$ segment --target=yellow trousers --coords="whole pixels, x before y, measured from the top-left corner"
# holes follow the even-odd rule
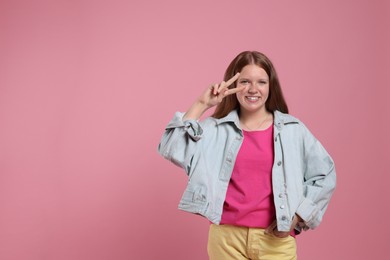
[[[240,227],[229,225],[219,225],[211,224],[210,226],[208,242],[208,252],[210,260],[261,260],[296,260],[296,242],[294,237],[290,236],[283,238],[278,238],[272,235],[264,234],[265,229],[257,228]]]

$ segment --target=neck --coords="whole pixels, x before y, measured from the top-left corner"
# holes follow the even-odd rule
[[[245,122],[248,122],[249,123],[253,121],[258,121],[263,119],[270,115],[270,111],[269,113],[268,111],[264,109],[259,111],[253,112],[247,112],[241,111],[240,114],[240,121],[247,123]]]
[[[261,110],[254,113],[241,113],[240,116],[240,120],[242,128],[243,128],[250,131],[264,129],[269,127],[271,121],[272,124],[272,113],[269,112],[265,110]]]

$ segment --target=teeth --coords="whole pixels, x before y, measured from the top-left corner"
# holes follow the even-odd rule
[[[248,97],[246,98],[252,101],[258,100],[260,98],[258,97]]]

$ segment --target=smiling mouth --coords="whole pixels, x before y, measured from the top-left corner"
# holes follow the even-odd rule
[[[254,96],[247,96],[246,99],[250,101],[256,101],[260,99],[260,97]]]

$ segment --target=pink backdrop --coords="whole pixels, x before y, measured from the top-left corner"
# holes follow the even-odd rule
[[[156,150],[165,126],[176,110],[185,110],[207,85],[220,80],[228,62],[242,50],[258,50],[267,54],[275,63],[292,113],[304,121],[334,157],[338,174],[338,187],[321,227],[298,237],[299,259],[383,259],[389,232],[389,172],[385,165],[389,160],[389,94],[390,42],[389,38],[390,8],[387,0],[314,1],[268,0],[225,1],[57,0],[1,0],[0,5],[0,260],[42,260],[207,259],[206,247],[208,222],[200,217],[177,210],[177,204],[187,181],[183,171],[160,157]]]

